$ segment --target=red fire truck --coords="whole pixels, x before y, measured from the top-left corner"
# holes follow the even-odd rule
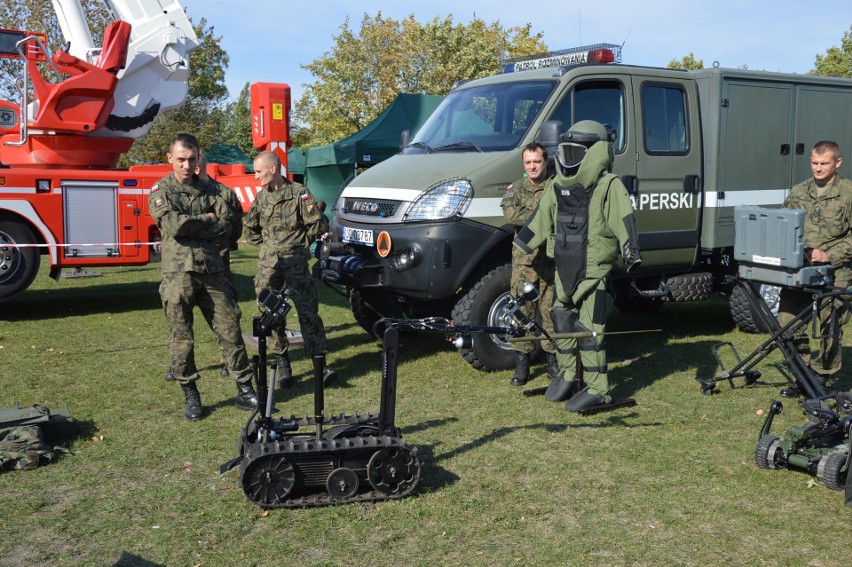
[[[103,46],[95,47],[79,0],[52,0],[69,48],[50,54],[43,34],[19,30],[0,30],[0,56],[21,60],[20,101],[0,100],[0,301],[11,299],[27,289],[37,275],[42,254],[50,257],[50,276],[57,279],[63,269],[145,264],[157,258],[160,236],[146,206],[151,186],[172,169],[168,166],[136,166],[126,170],[114,169],[119,156],[130,149],[135,139],[149,130],[157,114],[180,105],[187,95],[188,55],[199,43],[180,3],[173,0],[113,0],[109,3],[115,20],[104,32]],[[251,85],[254,145],[277,152],[285,165],[289,134],[290,89],[284,84],[258,83]],[[210,164],[207,173],[233,188],[247,209],[259,188],[243,165]],[[51,84],[41,71],[48,65],[60,79]]]

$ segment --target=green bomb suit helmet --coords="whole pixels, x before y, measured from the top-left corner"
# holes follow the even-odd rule
[[[615,132],[596,121],[584,120],[576,123],[566,132],[560,136],[560,142],[557,148],[556,159],[561,168],[571,174],[576,173],[589,148],[598,141],[606,141],[610,143],[615,139]]]

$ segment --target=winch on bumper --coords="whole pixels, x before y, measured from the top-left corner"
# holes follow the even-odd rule
[[[315,276],[325,281],[336,283],[356,289],[384,289],[415,301],[443,300],[452,297],[464,282],[485,251],[493,249],[495,242],[511,238],[510,234],[464,219],[445,222],[413,223],[405,226],[395,225],[388,231],[385,225],[373,225],[348,222],[344,225],[336,217],[332,225],[333,239],[317,249],[318,261],[314,266]]]

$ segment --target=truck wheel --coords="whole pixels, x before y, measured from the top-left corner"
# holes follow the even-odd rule
[[[835,451],[822,457],[818,463],[817,474],[817,479],[828,488],[834,490],[839,490],[843,489],[848,477],[848,471],[841,471],[845,465],[847,456],[847,452]]]
[[[468,290],[455,305],[452,312],[452,317],[456,325],[495,326],[505,327],[512,325],[512,317],[506,310],[506,305],[510,297],[511,264],[504,264],[490,271],[472,286]],[[515,356],[507,337],[481,333],[475,333],[473,337],[473,345],[471,349],[459,349],[460,355],[475,368],[489,372],[513,368],[515,364]],[[539,354],[540,347],[531,354],[531,359]]]
[[[678,302],[696,301],[707,299],[711,294],[713,290],[713,278],[711,274],[707,273],[696,273],[668,278],[666,283],[668,287],[673,301]]]
[[[35,278],[39,268],[39,253],[37,248],[19,248],[8,245],[21,244],[36,244],[36,239],[34,233],[25,223],[14,219],[0,220],[0,301],[9,300],[26,290]]]
[[[744,332],[755,333],[768,333],[770,331],[757,317],[740,286],[734,286],[729,299],[729,308],[732,318],[739,329]],[[780,303],[780,287],[765,284],[761,284],[758,291],[759,296],[763,299],[774,316],[777,316]]]
[[[375,329],[375,325],[379,320],[385,316],[392,316],[392,314],[386,313],[377,313],[376,309],[384,308],[383,304],[369,295],[352,288],[349,293],[349,302],[351,310],[356,321],[367,333],[381,340],[384,329]]]

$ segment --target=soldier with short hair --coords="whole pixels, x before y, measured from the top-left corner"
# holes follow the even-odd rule
[[[237,386],[237,409],[251,410],[257,408],[257,396],[251,383],[252,374],[240,328],[241,311],[227,278],[217,242],[229,237],[231,226],[231,213],[213,186],[200,180],[196,172],[199,156],[198,141],[190,134],[179,134],[172,140],[167,157],[174,171],[153,186],[149,198],[149,209],[162,235],[162,250],[160,294],[169,329],[167,344],[171,359],[171,370],[185,394],[184,416],[192,422],[202,417],[201,399],[196,384],[199,378],[194,355],[193,309],[197,305],[204,313],[222,349],[227,367]]]
[[[852,279],[852,182],[840,176],[836,171],[842,163],[839,145],[833,141],[820,141],[813,146],[810,161],[813,177],[794,186],[785,199],[783,207],[803,210],[805,214],[804,242],[807,262],[812,265],[829,264],[834,267],[834,287],[848,290]],[[850,319],[849,296],[839,296],[834,299],[836,330],[832,335],[830,331],[830,304],[826,305],[819,314],[821,340],[818,356],[811,356],[810,340],[805,328],[800,329],[795,338],[797,347],[803,359],[820,378],[824,386],[828,377],[841,369],[842,326]],[[812,302],[812,294],[794,288],[781,288],[778,320],[782,327],[793,320],[799,312]],[[795,387],[782,389],[782,395],[793,397],[797,395]]]
[[[244,229],[248,241],[259,246],[258,271],[255,280],[255,289],[258,294],[265,289],[280,289],[286,286],[297,292],[291,299],[295,305],[306,352],[312,357],[315,367],[319,366],[325,381],[330,381],[336,375],[326,366],[327,342],[323,322],[318,313],[319,300],[315,283],[307,268],[310,258],[309,245],[328,231],[328,220],[319,208],[312,195],[303,185],[291,181],[282,176],[280,157],[273,152],[265,151],[258,154],[254,161],[255,177],[262,187],[244,220]],[[285,336],[283,319],[270,336],[269,349],[278,373],[278,385],[284,387],[292,385],[292,371],[288,352],[289,342]]]
[[[548,157],[546,149],[540,144],[533,142],[524,148],[522,155],[525,177],[511,184],[500,203],[507,221],[515,227],[516,232],[520,230],[535,210],[552,177],[548,173]],[[538,289],[540,296],[539,302],[526,304],[521,308],[524,315],[535,320],[539,311],[542,327],[550,334],[554,333],[550,312],[554,298],[553,284],[554,274],[554,263],[540,247],[528,253],[517,247],[513,247],[512,258],[511,292],[514,297],[521,295],[525,285],[529,283]],[[533,342],[517,342],[512,345],[516,358],[515,372],[510,380],[511,385],[522,386],[528,382],[530,373],[530,354],[536,349]],[[559,371],[553,344],[549,341],[542,341],[542,347],[546,354],[547,372],[551,380],[556,379]]]

